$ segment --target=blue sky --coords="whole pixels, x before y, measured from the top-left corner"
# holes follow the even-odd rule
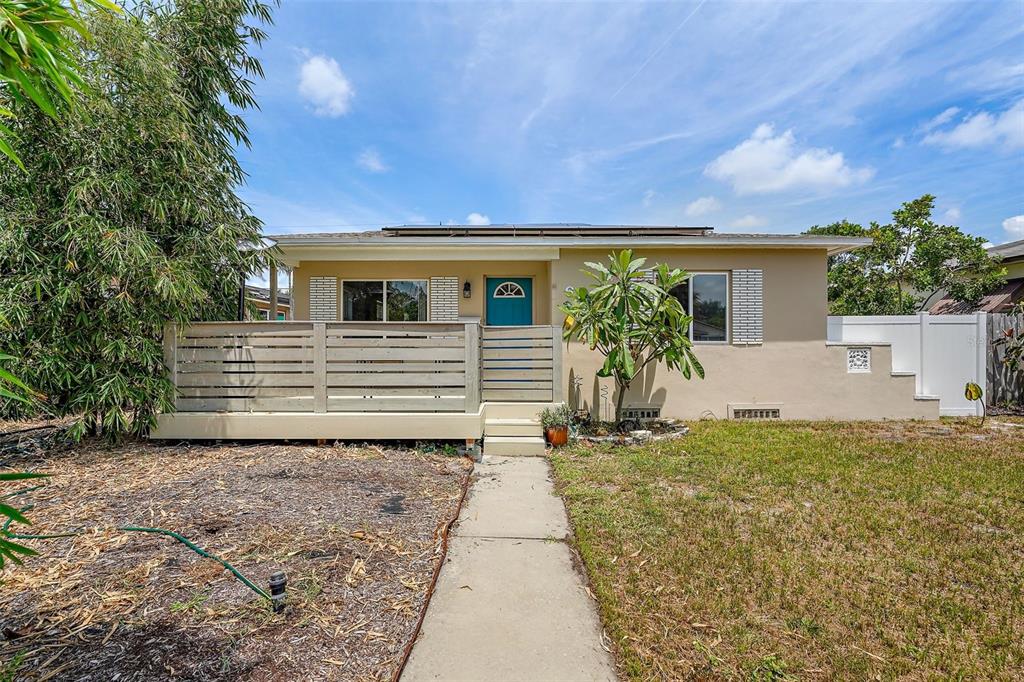
[[[721,231],[794,232],[840,219],[885,221],[900,203],[928,192],[937,195],[937,217],[997,243],[1024,238],[1024,2],[727,3],[414,3],[283,2],[260,55],[268,77],[256,87],[262,111],[246,113],[253,149],[239,151],[249,179],[242,193],[271,233],[371,229],[388,223],[561,222],[710,225]]]

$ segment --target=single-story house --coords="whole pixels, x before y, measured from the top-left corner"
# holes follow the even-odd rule
[[[690,333],[707,377],[689,381],[656,365],[634,382],[623,405],[637,417],[828,419],[937,419],[938,399],[915,394],[914,374],[892,372],[889,346],[827,342],[826,265],[829,256],[869,244],[868,239],[817,235],[719,234],[707,227],[555,225],[403,226],[369,232],[273,235],[292,276],[292,321],[244,328],[224,324],[196,325],[168,349],[181,392],[176,414],[162,415],[157,437],[446,437],[485,438],[485,449],[523,448],[526,438],[538,441],[537,410],[562,401],[609,419],[615,399],[613,382],[595,376],[604,359],[579,343],[561,343],[562,305],[567,288],[589,285],[584,263],[605,260],[610,252],[630,247],[650,265],[664,263],[693,273],[689,282],[671,292],[695,318]],[[282,359],[293,364],[286,375],[260,375]],[[228,388],[211,388],[211,370],[225,372],[218,382]]]
[[[966,304],[949,298],[944,291],[938,295],[936,301],[926,306],[931,314],[968,314],[976,312],[1007,313],[1018,303],[1024,300],[1024,239],[987,248],[988,254],[999,259],[1006,272],[1006,283],[998,289],[985,296],[976,304]]]

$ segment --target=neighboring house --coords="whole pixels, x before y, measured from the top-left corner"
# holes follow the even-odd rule
[[[707,378],[690,380],[656,365],[636,379],[624,403],[628,415],[680,418],[883,419],[938,418],[938,398],[915,394],[915,373],[893,371],[889,344],[827,342],[826,268],[828,256],[867,245],[869,239],[816,235],[716,234],[711,228],[566,225],[511,226],[402,226],[375,232],[283,235],[275,237],[283,265],[292,268],[291,309],[295,322],[207,322],[164,334],[165,359],[178,390],[174,413],[158,415],[157,438],[464,438],[471,442],[483,436],[485,453],[524,454],[543,452],[537,412],[560,401],[609,419],[615,400],[613,381],[595,376],[604,359],[581,344],[561,341],[562,305],[567,289],[593,283],[583,271],[586,263],[604,261],[612,251],[629,248],[652,265],[663,263],[692,272],[691,280],[671,292],[696,317],[690,333]]]
[[[1001,259],[1001,263],[1006,270],[1006,284],[990,294],[986,295],[975,305],[959,302],[947,297],[944,292],[938,295],[938,300],[925,306],[931,314],[967,314],[975,312],[1006,313],[1016,304],[1024,300],[1024,239],[988,248],[988,253]]]
[[[246,285],[246,301],[256,308],[256,317],[251,319],[270,320],[271,293],[269,288]],[[277,310],[276,320],[287,320],[292,319],[291,312],[291,304],[289,290],[283,289],[278,291]]]

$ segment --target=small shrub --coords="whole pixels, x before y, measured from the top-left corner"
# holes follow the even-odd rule
[[[575,416],[574,410],[566,403],[562,403],[552,408],[544,408],[539,414],[540,421],[543,428],[567,427],[572,423]]]

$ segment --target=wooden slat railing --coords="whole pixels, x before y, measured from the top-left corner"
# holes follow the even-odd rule
[[[466,340],[475,343],[476,325],[433,323],[366,325],[350,323],[327,323],[326,328],[326,387],[328,412],[369,412],[373,411],[418,412],[461,412],[467,410],[467,385],[476,383],[475,372],[468,371]]]
[[[476,411],[479,407],[479,328],[477,324],[427,323],[379,324],[290,322],[241,323],[196,323],[178,334],[172,325],[165,332],[165,360],[178,391],[176,410],[195,412],[449,412]]]
[[[165,358],[178,391],[175,407],[178,411],[199,412],[236,412],[265,411],[314,412],[314,323],[269,323],[235,323],[195,324],[177,335],[173,326],[165,330]]]
[[[482,327],[481,346],[481,396],[484,401],[517,401],[550,402],[562,399],[558,395],[561,382],[561,354],[559,328],[550,326],[531,326],[527,327]]]

